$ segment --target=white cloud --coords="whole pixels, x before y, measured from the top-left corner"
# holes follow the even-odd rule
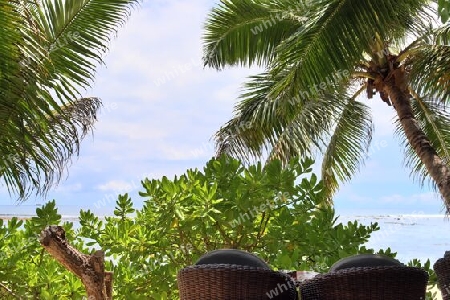
[[[83,189],[83,185],[80,183],[74,183],[70,184],[62,184],[58,186],[55,190],[57,192],[77,192],[82,190]]]
[[[364,103],[368,104],[371,108],[374,125],[376,134],[381,137],[392,137],[395,130],[394,119],[396,116],[395,109],[391,106],[389,106],[379,98],[378,95],[371,99],[365,99]]]
[[[418,203],[434,203],[440,198],[438,198],[436,193],[428,192],[424,193],[410,195],[400,194],[395,194],[381,197],[379,201],[386,203],[402,203],[406,204],[407,203],[411,204]]]
[[[112,50],[106,61],[111,74],[119,75],[132,70],[133,74],[145,79],[148,87],[167,73],[179,69],[188,64],[191,66],[191,70],[179,76],[190,78],[201,69],[202,45],[201,38],[203,21],[206,17],[209,5],[207,1],[194,1],[190,2],[180,1],[168,1],[164,8],[158,9],[151,5],[145,6],[134,13],[129,21],[119,34],[119,43],[113,43]]]
[[[86,151],[90,155],[95,155],[106,164],[113,160],[117,168],[127,168],[124,164],[147,159],[156,159],[183,160],[210,157],[212,152],[207,145],[217,129],[232,116],[231,112],[242,83],[247,76],[256,71],[242,68],[234,68],[220,72],[210,69],[204,69],[202,63],[202,26],[211,5],[210,1],[200,0],[187,3],[179,0],[170,0],[161,5],[149,3],[133,13],[131,19],[119,33],[119,38],[112,42],[111,51],[105,60],[107,67],[100,70],[95,88],[89,93],[103,98],[104,107],[95,130],[94,143],[90,144]],[[153,83],[160,78],[169,80],[158,86]]]
[[[116,192],[125,191],[129,191],[133,189],[134,184],[131,182],[129,182],[121,180],[111,180],[111,181],[98,185],[97,188],[98,189],[102,191],[112,191]]]
[[[352,190],[352,188],[348,186],[345,186],[338,192],[335,198],[340,200],[336,200],[336,202],[339,201],[344,201],[358,203],[365,203],[369,204],[370,203],[374,203],[374,199],[370,196],[366,195],[362,195]]]
[[[121,119],[111,119],[104,123],[98,125],[96,130],[101,130],[102,135],[106,137],[108,136],[112,138],[117,141],[121,139],[133,140],[140,141],[144,141],[154,139],[159,139],[164,138],[167,134],[165,128],[158,128],[157,124],[145,119],[139,120],[140,118],[135,119],[136,122],[124,122],[123,118]]]
[[[182,145],[183,144],[164,146],[160,146],[160,148],[165,155],[165,159],[170,160],[190,160],[202,158],[208,159],[212,157],[215,152],[215,148],[214,143],[210,142],[204,142],[196,146],[192,144]]]

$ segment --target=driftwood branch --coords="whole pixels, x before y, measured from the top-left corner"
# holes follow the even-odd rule
[[[5,291],[17,299],[19,299],[21,298],[17,295],[10,289],[6,286],[0,282],[0,288],[4,289]]]
[[[80,278],[85,287],[87,294],[89,300],[112,300],[112,272],[104,272],[104,252],[99,250],[91,255],[84,254],[79,251],[67,243],[63,227],[51,225],[47,227],[41,232],[40,241],[41,245],[61,264],[70,271]]]

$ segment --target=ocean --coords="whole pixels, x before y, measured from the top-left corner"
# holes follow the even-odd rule
[[[404,263],[416,258],[424,262],[429,258],[432,264],[444,255],[445,251],[450,251],[450,220],[443,215],[384,215],[364,216],[360,215],[352,216],[340,216],[339,219],[344,224],[349,221],[356,220],[362,224],[367,225],[374,221],[379,224],[380,230],[373,233],[369,241],[366,245],[367,248],[372,248],[376,250],[381,249],[391,248],[392,252],[397,252],[397,259]]]
[[[404,263],[416,258],[424,262],[428,259],[433,263],[439,258],[443,257],[445,251],[450,251],[450,219],[444,215],[404,214],[369,214],[367,211],[363,213],[354,212],[341,214],[337,213],[338,218],[338,222],[345,223],[356,220],[362,224],[367,225],[373,222],[378,222],[380,230],[374,233],[365,247],[372,248],[376,250],[381,249],[391,248],[392,252],[397,252],[397,259]],[[27,205],[11,206],[0,206],[0,218],[9,218],[13,216],[24,217],[31,217],[36,209],[36,205]],[[64,219],[73,222],[75,227],[79,226],[77,221],[79,208],[63,205],[57,209]]]

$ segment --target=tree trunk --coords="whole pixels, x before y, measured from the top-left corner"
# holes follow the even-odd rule
[[[410,101],[410,94],[406,82],[406,74],[404,70],[400,68],[393,71],[383,82],[383,89],[389,96],[393,104],[402,127],[409,142],[412,147],[426,168],[429,174],[436,184],[444,201],[447,213],[450,213],[450,171],[445,162],[441,159],[428,138],[420,127],[414,115]]]

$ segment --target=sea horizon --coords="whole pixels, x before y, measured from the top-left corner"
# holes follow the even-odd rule
[[[444,214],[435,214],[416,212],[408,212],[404,213],[376,211],[354,211],[341,209],[336,212],[337,222],[345,224],[350,221],[357,221],[363,225],[368,225],[375,222],[379,224],[380,230],[373,232],[368,242],[363,245],[367,248],[371,248],[377,251],[388,248],[397,253],[397,258],[401,263],[406,263],[413,259],[419,259],[424,263],[428,258],[432,264],[438,259],[442,257],[446,251],[450,250],[450,240],[447,233],[450,232],[450,219]],[[36,215],[34,212],[37,205],[16,206],[11,210],[5,210],[5,204],[0,207],[0,219],[8,220],[14,217],[22,219],[29,219]],[[79,207],[71,206],[58,206],[58,211],[61,215],[62,221],[74,222],[74,229],[80,226],[78,221],[79,215]],[[99,214],[94,211],[97,217],[103,219],[109,216],[113,216],[112,211],[103,214]]]

